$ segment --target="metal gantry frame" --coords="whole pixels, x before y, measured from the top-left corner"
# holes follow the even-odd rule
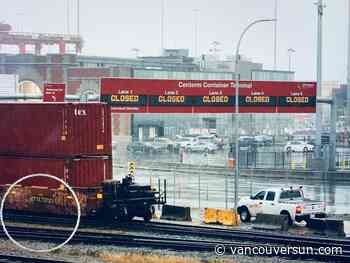
[[[335,164],[336,154],[336,125],[337,117],[336,96],[333,96],[333,98],[317,98],[317,104],[326,104],[330,105],[330,127],[329,150],[328,159],[329,157],[328,164],[328,170],[335,170],[336,166]],[[321,135],[321,131],[319,131],[320,133]]]

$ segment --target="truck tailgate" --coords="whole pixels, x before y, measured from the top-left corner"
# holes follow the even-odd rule
[[[312,214],[320,212],[324,211],[323,210],[324,206],[322,202],[308,202],[304,204],[304,208],[303,213],[306,214]]]

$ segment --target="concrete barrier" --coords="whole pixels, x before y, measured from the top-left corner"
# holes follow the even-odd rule
[[[204,213],[204,217],[203,222],[207,224],[219,224],[227,226],[237,226],[241,223],[240,222],[238,214],[231,209],[223,209],[205,208]]]
[[[314,230],[316,230],[328,236],[330,236],[345,237],[346,235],[344,227],[344,220],[334,217],[330,218],[311,218],[308,227]]]
[[[287,215],[279,215],[261,214],[257,214],[255,221],[253,221],[254,225],[253,228],[257,229],[276,230],[287,231],[289,228],[289,223],[288,221],[289,219]]]
[[[350,237],[350,219],[346,219],[345,221],[344,219],[344,232],[346,237]]]
[[[182,221],[192,221],[191,216],[191,211],[190,207],[182,207],[178,206],[164,205],[162,209],[162,212],[161,219],[169,220]]]

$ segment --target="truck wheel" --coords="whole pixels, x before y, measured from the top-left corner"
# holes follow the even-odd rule
[[[310,216],[306,216],[308,217],[305,217],[304,221],[306,222],[306,227],[310,227],[311,221]]]
[[[293,222],[291,218],[289,213],[287,212],[282,212],[281,215],[286,215],[286,219],[287,221],[289,226],[293,225]]]
[[[251,216],[247,208],[245,207],[241,208],[239,211],[240,219],[241,221],[246,223],[249,222],[250,222]]]
[[[152,218],[152,212],[150,211],[146,211],[143,217],[143,218],[145,222],[149,222]]]
[[[289,153],[291,152],[291,147],[287,147],[286,151]]]

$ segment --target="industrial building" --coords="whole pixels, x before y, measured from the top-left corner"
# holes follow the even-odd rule
[[[40,34],[21,34],[12,32],[10,25],[2,24],[3,29],[0,33],[0,45],[13,45],[18,47],[19,54],[12,54],[0,53],[0,74],[13,74],[18,76],[18,82],[17,93],[41,93],[44,82],[66,83],[66,94],[80,94],[87,92],[99,94],[99,80],[103,77],[119,77],[153,79],[182,79],[205,80],[231,80],[235,79],[234,68],[234,57],[228,57],[221,59],[209,54],[202,55],[198,58],[189,57],[189,49],[164,49],[161,56],[151,57],[147,56],[132,58],[124,58],[80,55],[83,40],[74,35]],[[180,133],[186,133],[189,128],[200,128],[211,129],[222,135],[229,135],[230,131],[224,127],[232,121],[232,114],[199,114],[195,116],[190,114],[175,114],[170,119],[168,115],[154,114],[114,114],[114,134],[124,136],[133,135],[135,139],[148,139],[153,136],[173,136]],[[240,62],[240,78],[248,80],[294,80],[294,72],[265,70],[262,64],[253,62],[243,56]],[[242,119],[242,128],[250,133],[254,132],[252,122],[257,126],[262,125],[267,129],[266,122],[269,116],[265,115],[255,119],[253,114],[247,114]],[[55,44],[59,47],[57,54],[42,54],[41,46]],[[74,53],[69,53],[66,47],[75,44]],[[34,45],[34,53],[25,47]]]

